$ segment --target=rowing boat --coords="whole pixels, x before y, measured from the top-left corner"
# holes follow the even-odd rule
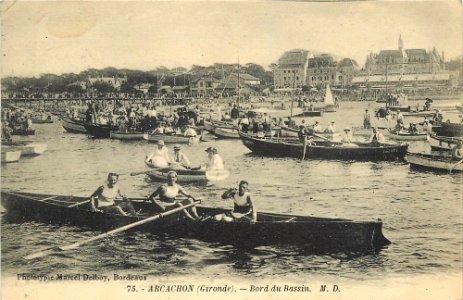
[[[370,143],[362,143],[358,142],[347,144],[325,142],[316,142],[313,144],[309,144],[305,147],[303,143],[298,140],[293,139],[275,138],[262,138],[256,137],[240,132],[240,136],[243,144],[253,152],[257,154],[275,157],[275,156],[284,157],[292,157],[299,158],[303,157],[304,147],[306,151],[305,159],[325,159],[348,160],[374,161],[389,160],[402,160],[407,152],[408,144],[385,144],[374,145]]]
[[[456,145],[459,141],[463,143],[463,138],[452,137],[438,136],[434,135],[430,135],[430,141],[431,151],[442,151],[446,152],[451,151]]]
[[[142,132],[132,132],[124,133],[117,131],[110,131],[110,137],[111,139],[126,140],[143,140],[144,136],[144,133]]]
[[[214,136],[215,134],[218,138],[229,139],[239,139],[240,137],[238,133],[238,129],[234,127],[224,126],[216,126],[214,132]]]
[[[14,151],[15,150],[20,151],[22,156],[33,156],[42,154],[46,149],[48,144],[44,143],[40,143],[25,141],[23,142],[14,142],[7,144],[2,143],[2,149]]]
[[[150,134],[146,133],[144,134],[143,135],[143,139],[147,140],[150,143],[155,143],[161,140],[162,140],[166,143],[191,143],[198,142],[199,140],[199,136],[193,137],[186,137],[182,135],[172,135],[154,134]]]
[[[14,128],[11,134],[14,135],[26,136],[31,135],[35,135],[35,130],[33,129],[29,129],[25,130],[24,128],[23,128],[18,127]]]
[[[440,122],[439,122],[432,122],[433,126],[433,130],[436,134],[440,136],[455,137],[463,137],[463,123]]]
[[[393,130],[388,130],[387,133],[388,137],[391,139],[402,141],[424,141],[428,140],[429,137],[427,133],[422,133],[412,134],[408,132],[397,131]]]
[[[93,123],[84,123],[84,126],[88,134],[94,137],[95,138],[109,138],[110,136],[110,131],[111,129],[109,125],[105,125]]]
[[[463,172],[463,165],[459,159],[452,158],[451,156],[445,156],[432,154],[418,153],[407,153],[406,159],[410,164],[411,166],[430,170],[439,171],[448,171]]]
[[[84,126],[84,123],[86,122],[75,120],[73,120],[67,117],[65,117],[60,120],[61,122],[62,127],[67,131],[65,132],[74,133],[82,133],[86,134],[88,132],[87,131]]]
[[[1,154],[1,162],[3,163],[18,162],[21,156],[21,151],[19,150],[7,150],[2,147]]]
[[[163,181],[167,180],[167,174],[171,171],[175,171],[177,174],[177,182],[182,183],[206,183],[209,181],[221,181],[226,179],[229,175],[229,171],[225,170],[210,170],[208,171],[200,169],[196,169],[174,168],[171,164],[170,168],[159,168],[150,163],[145,161],[146,166],[150,169],[146,173],[152,180]]]
[[[336,218],[326,218],[270,213],[258,212],[256,223],[242,222],[217,222],[210,218],[205,221],[191,221],[182,214],[171,215],[161,219],[155,223],[148,223],[138,227],[137,230],[151,232],[155,234],[168,234],[172,236],[193,238],[209,242],[216,242],[246,247],[255,247],[265,245],[287,245],[296,246],[315,251],[366,251],[380,248],[391,243],[383,234],[381,221],[358,221]],[[57,224],[68,224],[79,225],[94,229],[108,229],[129,224],[159,213],[156,206],[151,203],[132,200],[135,209],[140,212],[138,217],[125,216],[91,211],[88,197],[80,197],[57,195],[28,193],[2,190],[1,195],[2,204],[6,210],[5,219],[28,219]],[[198,214],[204,217],[209,217],[229,211],[228,209],[202,206],[197,206]]]

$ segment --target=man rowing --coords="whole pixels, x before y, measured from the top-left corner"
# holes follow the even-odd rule
[[[103,185],[98,188],[91,196],[90,204],[92,212],[102,212],[127,216],[127,215],[134,216],[138,216],[132,204],[121,192],[117,184],[119,175],[115,173],[109,173],[107,178],[107,182]]]
[[[257,220],[257,212],[252,202],[250,193],[248,189],[248,182],[243,180],[239,184],[239,189],[234,188],[230,189],[223,193],[222,199],[234,199],[234,207],[232,211],[223,214],[219,214],[213,217],[216,221],[233,222],[243,222],[241,221],[256,222]]]
[[[194,202],[196,199],[185,191],[181,186],[176,183],[177,179],[177,174],[174,170],[167,173],[167,183],[160,186],[148,197],[147,201],[150,201],[164,211],[172,209],[176,207],[180,207]],[[192,220],[199,220],[200,218],[197,212],[195,207],[192,207],[188,210],[183,211],[186,217]],[[187,197],[187,199],[179,200],[175,198],[180,194],[181,194]],[[154,198],[159,195],[159,200]]]

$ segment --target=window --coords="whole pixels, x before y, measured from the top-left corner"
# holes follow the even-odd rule
[[[286,73],[286,70],[283,70],[283,73]]]
[[[296,76],[296,80],[299,80],[299,76]]]
[[[286,81],[286,77],[284,77],[284,81]]]

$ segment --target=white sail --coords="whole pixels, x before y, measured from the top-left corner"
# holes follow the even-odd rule
[[[334,100],[329,84],[327,84],[326,89],[324,100],[325,105],[333,105],[335,104]]]

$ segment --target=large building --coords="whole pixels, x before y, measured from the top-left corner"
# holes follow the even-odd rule
[[[458,73],[447,71],[445,69],[443,54],[441,56],[435,49],[431,50],[421,49],[405,49],[401,35],[399,37],[397,50],[382,50],[376,54],[372,53],[367,57],[364,69],[352,81],[353,85],[361,88],[382,90],[387,88],[391,90],[400,91],[411,89],[423,89],[435,87],[455,87],[458,82]]]
[[[309,51],[301,49],[296,49],[285,52],[278,61],[278,65],[274,70],[274,83],[275,89],[289,89],[300,88],[306,84],[307,78],[307,71],[309,63],[309,59],[314,58],[313,54]]]

